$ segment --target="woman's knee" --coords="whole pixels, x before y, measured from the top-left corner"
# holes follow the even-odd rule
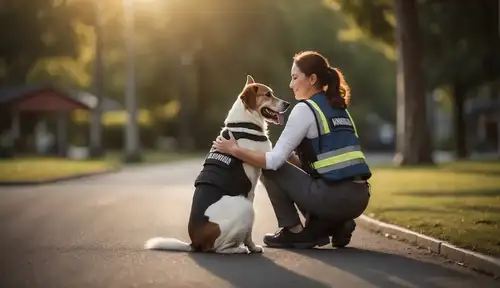
[[[260,180],[268,194],[275,194],[279,192],[279,187],[274,181],[272,178],[273,177],[265,177],[267,176],[263,173],[260,178]]]
[[[269,170],[263,170],[261,176],[260,175],[260,180],[264,186],[265,186],[272,182],[272,177],[269,176],[273,176],[271,174],[267,172]]]
[[[262,183],[266,189],[269,187],[281,186],[284,182],[282,181],[289,181],[285,175],[279,171],[271,170],[263,170],[260,179]]]
[[[282,166],[275,170],[270,170],[266,169],[262,170],[262,173],[261,177],[266,179],[271,180],[277,183],[283,183],[291,181],[310,178],[310,176],[303,171],[289,163],[285,162]]]
[[[273,170],[263,169],[262,172],[261,176],[261,180],[268,181],[271,179],[276,178],[277,170]]]

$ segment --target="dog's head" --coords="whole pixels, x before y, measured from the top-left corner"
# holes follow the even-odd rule
[[[284,124],[284,118],[283,113],[287,110],[290,105],[290,103],[275,96],[271,88],[261,83],[257,83],[249,74],[244,88],[239,96],[246,108],[252,112],[255,112],[266,121],[279,125]]]

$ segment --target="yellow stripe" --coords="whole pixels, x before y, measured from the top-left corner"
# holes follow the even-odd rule
[[[356,137],[359,138],[357,130],[354,122],[350,114],[346,108],[346,111],[351,122],[353,126],[355,133]]]
[[[308,99],[305,101],[309,102],[318,113],[320,116],[324,132],[326,134],[330,133],[330,129],[327,121],[325,116],[322,111],[319,107],[313,100]]]
[[[361,158],[365,160],[365,158],[364,154],[360,151],[352,151],[354,152],[349,152],[339,155],[328,158],[314,162],[312,166],[316,169],[319,169],[328,166],[337,164],[342,162]]]

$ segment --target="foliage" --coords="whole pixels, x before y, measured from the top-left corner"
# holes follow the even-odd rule
[[[344,72],[353,92],[352,113],[356,120],[361,134],[369,135],[368,115],[374,113],[387,121],[395,122],[395,63],[375,48],[372,40],[346,41],[339,37],[340,29],[349,27],[346,16],[321,0],[302,1],[298,0],[248,1],[215,0],[211,1],[187,0],[134,1],[134,32],[126,31],[123,0],[97,1],[81,0],[55,1],[46,0],[24,4],[28,9],[23,10],[19,4],[8,8],[18,15],[30,10],[31,15],[51,10],[53,21],[61,32],[45,22],[26,20],[21,25],[34,33],[23,35],[24,42],[7,47],[31,55],[30,65],[19,78],[31,82],[55,82],[63,86],[89,90],[92,84],[95,38],[96,13],[101,12],[104,68],[104,95],[125,104],[124,98],[126,67],[125,36],[133,32],[135,48],[137,92],[140,108],[155,111],[164,105],[179,106],[186,112],[188,121],[179,118],[181,114],[168,119],[154,112],[157,131],[177,137],[175,125],[187,121],[198,147],[203,148],[210,144],[228,110],[243,86],[247,74],[253,75],[256,80],[270,85],[280,97],[293,101],[289,86],[291,61],[294,54],[302,50],[312,49],[319,51],[329,58],[332,65],[338,67]],[[31,49],[42,29],[54,34],[61,48]],[[281,127],[272,127],[273,140]],[[37,53],[43,50],[51,50],[51,54]],[[5,82],[15,83],[6,77]]]
[[[424,70],[425,81],[421,84],[429,91],[444,88],[451,91],[454,109],[455,148],[459,157],[464,157],[468,155],[465,132],[465,97],[478,95],[478,90],[485,86],[493,87],[493,91],[500,86],[500,41],[498,24],[499,14],[499,1],[495,0],[473,1],[452,1],[418,0],[417,3],[420,32],[423,43],[422,48],[424,55],[422,66]],[[383,43],[382,48],[392,47],[396,45],[395,38],[394,3],[398,3],[391,0],[379,0],[375,1],[361,0],[357,1],[339,0],[331,0],[335,5],[349,15],[351,22],[356,28],[372,38]],[[416,37],[409,35],[407,30],[406,35],[409,41],[416,42]],[[411,57],[407,63],[416,57]],[[422,114],[423,110],[415,113]]]
[[[24,82],[28,73],[38,59],[42,58],[64,56],[75,57],[78,50],[78,42],[76,38],[76,33],[72,24],[74,21],[73,7],[66,1],[39,0],[37,1],[8,1],[2,4],[3,6],[0,12],[0,35],[2,39],[0,46],[0,57],[5,65],[7,82],[19,84]]]
[[[495,52],[500,50],[500,41],[498,23],[498,0],[472,1],[453,1],[417,0],[419,21],[424,43],[425,69],[427,88],[430,90],[443,85],[451,84],[457,79],[468,82],[471,88],[476,88],[485,83],[497,80],[500,72],[500,55]],[[356,1],[342,0],[331,0],[339,10],[348,15],[352,25],[370,37],[387,45],[394,47],[396,43],[394,38],[396,25],[392,0],[360,0]]]

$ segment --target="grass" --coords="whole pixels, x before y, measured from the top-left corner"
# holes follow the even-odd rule
[[[372,197],[366,214],[375,218],[413,230],[451,243],[460,247],[500,257],[500,162],[467,162],[447,163],[436,167],[404,168],[374,168],[371,182],[372,188]]]
[[[9,160],[4,160],[0,161],[0,182],[36,181],[40,181],[69,176],[101,171],[109,168],[113,166],[113,163],[106,161],[83,161],[54,158],[35,158],[27,157],[25,158],[21,158]]]
[[[49,180],[51,179],[88,173],[97,172],[116,166],[124,165],[123,160],[123,154],[119,152],[110,152],[101,160],[73,160],[61,158],[43,157],[22,157],[11,159],[0,160],[0,182],[38,181]],[[191,157],[200,156],[195,153],[171,153],[155,151],[145,151],[142,155],[142,164],[165,163],[185,159]]]

